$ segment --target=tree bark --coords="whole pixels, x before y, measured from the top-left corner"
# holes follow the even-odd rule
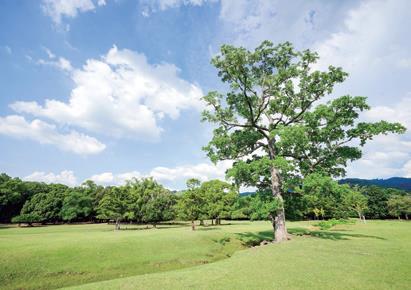
[[[120,219],[118,218],[116,219],[115,230],[120,230]]]
[[[195,229],[195,223],[193,219],[191,222],[191,227],[194,232]]]
[[[288,240],[285,219],[285,214],[281,189],[281,178],[278,169],[272,166],[271,171],[271,187],[273,196],[282,204],[277,210],[275,215],[273,219],[274,237],[275,242],[279,243]]]

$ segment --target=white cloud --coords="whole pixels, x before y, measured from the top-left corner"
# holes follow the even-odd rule
[[[166,187],[174,189],[179,188],[183,188],[187,179],[192,178],[196,178],[202,181],[205,181],[213,179],[219,179],[224,180],[226,170],[231,167],[233,161],[223,161],[215,165],[208,163],[202,163],[191,165],[187,165],[172,167],[156,167],[146,173],[142,173],[138,171],[134,171],[115,174],[111,172],[106,172],[94,175],[87,179],[92,180],[99,184],[106,185],[120,185],[133,178],[152,177],[156,180],[164,184]]]
[[[337,32],[333,33],[324,41],[319,42],[315,47],[321,56],[320,63],[322,67],[326,67],[330,64],[341,66],[350,73],[355,73],[358,71],[370,71],[377,67],[379,72],[382,66],[385,70],[387,64],[397,63],[404,55],[409,54],[407,47],[410,47],[410,40],[402,34],[403,30],[400,27],[408,27],[411,23],[409,12],[411,8],[411,2],[402,0],[400,1],[363,1],[360,6],[350,10],[347,15],[344,21],[344,28]]]
[[[55,67],[63,71],[65,71],[69,72],[73,70],[73,68],[69,60],[68,60],[63,57],[60,57],[55,60],[49,60],[39,59],[37,62],[37,64],[43,65],[47,65]]]
[[[77,126],[93,132],[97,132],[117,137],[158,139],[162,130],[158,122],[166,116],[176,120],[182,110],[194,109],[198,110],[202,108],[201,98],[203,94],[199,87],[182,79],[178,76],[179,70],[175,65],[165,63],[153,65],[149,64],[145,56],[127,49],[119,50],[114,45],[102,59],[89,59],[81,69],[75,69],[70,73],[75,86],[67,103],[57,100],[47,100],[43,106],[35,102],[16,102],[10,105],[18,113],[28,113],[38,116],[46,117],[59,123]]]
[[[208,163],[202,163],[194,165],[190,165],[178,166],[173,168],[165,167],[157,167],[152,170],[149,175],[154,177],[154,179],[161,181],[169,181],[173,182],[181,180],[185,180],[189,178],[196,178],[202,181],[206,181],[210,179],[224,179],[225,175],[225,171],[232,165],[232,161],[223,161],[215,165]]]
[[[100,174],[96,174],[87,179],[94,181],[96,184],[106,185],[120,185],[125,184],[125,182],[132,179],[133,178],[141,178],[143,177],[141,173],[137,171],[130,171],[132,172],[127,172],[118,174],[114,174],[111,172],[105,172]]]
[[[24,117],[15,115],[10,115],[5,117],[0,117],[0,134],[1,134],[17,138],[33,140],[42,144],[49,144],[57,146],[61,150],[83,155],[100,153],[105,149],[105,145],[94,138],[73,130],[65,134],[58,133],[56,126],[40,120],[36,119],[30,122],[26,121]]]
[[[11,55],[13,52],[10,46],[4,45],[6,46],[0,46],[1,50],[3,50],[9,55]]]
[[[31,181],[35,181],[49,183],[59,183],[64,184],[69,186],[73,186],[77,185],[77,180],[73,172],[73,171],[64,170],[58,174],[41,172],[42,171],[36,171],[29,175],[23,178],[24,180]]]
[[[201,6],[207,3],[214,3],[218,1],[219,0],[145,0],[147,1],[143,1],[143,5],[142,14],[145,17],[151,16],[149,15],[158,11],[164,11],[168,9],[175,8],[182,6]]]
[[[97,2],[92,0],[42,0],[42,6],[43,12],[52,19],[55,24],[61,24],[63,17],[71,18],[75,18],[78,14],[82,12],[93,11],[96,9],[96,5],[99,6],[103,6],[107,3],[103,0],[98,0]]]
[[[411,130],[411,97],[406,97],[395,103],[390,106],[386,105],[376,106],[373,107],[368,111],[364,113],[364,117],[368,120],[372,121],[385,120],[393,122],[399,122]]]
[[[251,48],[253,48],[258,45],[264,40],[270,40],[275,43],[279,42],[290,41],[300,47],[305,48],[311,45],[314,39],[320,39],[326,35],[330,30],[338,24],[337,20],[344,9],[345,4],[340,2],[330,1],[306,1],[302,0],[283,2],[285,1],[249,0],[222,0],[220,13],[219,17],[223,25],[221,29],[223,38],[222,41]]]
[[[406,177],[411,178],[411,160],[407,162],[406,162],[403,167],[404,168],[402,168],[405,174],[403,175]]]

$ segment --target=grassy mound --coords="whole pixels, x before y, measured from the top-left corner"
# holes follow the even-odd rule
[[[253,245],[262,240],[271,238],[269,222],[236,222],[216,227],[205,227],[193,233],[186,225],[160,226],[160,229],[139,230],[135,228],[114,233],[112,226],[102,225],[55,226],[36,228],[9,228],[0,230],[0,277],[3,289],[51,289],[71,285],[75,289],[408,289],[411,284],[411,249],[408,244],[411,239],[411,224],[406,222],[388,221],[371,221],[367,224],[339,225],[328,231],[323,231],[306,222],[288,223],[289,232],[293,234],[292,240],[285,243],[248,248],[244,245]]]

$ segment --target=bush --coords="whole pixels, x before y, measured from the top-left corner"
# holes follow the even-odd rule
[[[347,219],[334,219],[334,218],[329,220],[318,222],[320,223],[315,224],[315,225],[320,227],[321,230],[326,230],[330,229],[336,225],[341,224],[353,224],[354,222]]]
[[[25,214],[21,214],[12,218],[12,223],[26,223],[30,226],[34,223],[38,222],[42,222],[43,220],[40,216],[34,213],[29,213]]]

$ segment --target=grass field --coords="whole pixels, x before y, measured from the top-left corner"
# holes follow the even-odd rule
[[[90,225],[69,225],[26,228],[0,228],[0,289],[51,289],[70,286],[80,289],[364,289],[411,289],[411,223],[396,221],[371,221],[367,224],[341,225],[330,231],[320,231],[307,222],[295,222],[287,224],[293,236],[289,242],[249,248],[244,245],[271,237],[269,222],[234,222],[230,225],[200,228],[193,233],[186,224],[163,225],[158,229],[145,229],[130,225],[127,230],[113,232],[113,226],[100,224]]]

